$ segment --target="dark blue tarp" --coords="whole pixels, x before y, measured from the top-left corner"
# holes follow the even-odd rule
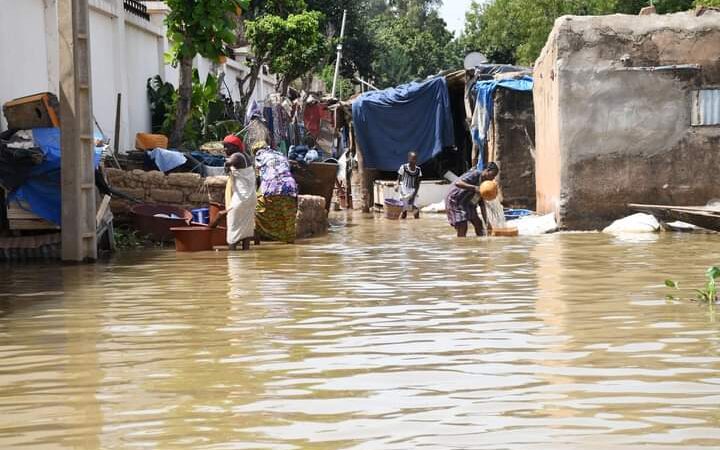
[[[29,178],[16,190],[8,196],[9,201],[15,201],[24,202],[28,204],[32,212],[46,220],[59,225],[61,221],[61,159],[60,128],[37,128],[32,130],[35,145],[41,148],[44,154],[44,159],[43,163],[33,168]],[[95,151],[95,168],[97,168],[99,161],[98,149]]]
[[[498,87],[520,91],[532,91],[533,87],[533,78],[528,76],[517,79],[507,79],[480,81],[477,82],[477,95],[476,110],[473,118],[472,131],[472,135],[473,139],[480,149],[484,149],[487,141],[487,134],[494,109],[493,94]],[[483,161],[482,152],[479,152],[478,168],[482,170],[485,162]]]
[[[374,91],[364,94],[355,101],[352,106],[353,121],[356,137],[364,156],[366,167],[387,171],[396,171],[407,159],[407,152],[417,151],[419,164],[423,164],[439,154],[443,148],[455,145],[453,123],[447,83],[444,77],[438,77],[422,83],[412,83],[380,91]]]

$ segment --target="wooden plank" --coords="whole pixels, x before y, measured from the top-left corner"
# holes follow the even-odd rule
[[[53,223],[44,219],[19,205],[12,203],[7,209],[7,217],[10,230],[56,230],[60,228]]]
[[[109,195],[105,195],[102,200],[97,212],[96,217],[96,226],[100,226],[108,210],[111,198]]]
[[[32,212],[16,208],[12,209],[8,208],[7,213],[7,218],[10,220],[43,220]]]
[[[689,223],[709,230],[720,231],[720,215],[711,211],[687,209],[657,205],[648,205],[632,204],[628,206],[635,210],[651,214],[655,216],[661,221],[665,222],[678,221]]]
[[[13,219],[9,221],[9,226],[10,230],[58,230],[61,228],[53,224],[44,220],[30,219]]]
[[[663,205],[637,204],[628,204],[628,207],[633,208],[651,209],[664,210],[680,210],[689,211],[704,212],[716,214],[720,214],[720,208],[716,208],[704,206],[685,206]]]

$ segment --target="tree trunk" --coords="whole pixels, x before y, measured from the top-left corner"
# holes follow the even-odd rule
[[[183,56],[180,61],[179,80],[179,96],[177,104],[175,123],[169,141],[169,146],[173,148],[180,148],[183,141],[185,127],[189,119],[192,106],[192,93],[193,57]]]
[[[251,65],[249,74],[244,78],[240,87],[240,95],[241,109],[244,116],[246,117],[250,99],[251,98],[255,89],[259,76],[260,71],[262,64],[258,62]]]
[[[313,77],[313,73],[309,73],[307,74],[301,78],[302,82],[302,90],[306,92],[309,92],[312,86]]]
[[[292,80],[289,80],[287,77],[283,77],[280,83],[279,87],[279,91],[282,96],[287,96],[288,94],[290,84]]]

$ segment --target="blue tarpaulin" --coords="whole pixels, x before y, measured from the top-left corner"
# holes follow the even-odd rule
[[[44,157],[43,163],[33,168],[29,178],[16,190],[8,196],[9,201],[25,202],[29,206],[31,211],[42,218],[58,225],[61,223],[61,157],[60,128],[37,128],[32,130],[35,143],[43,151]],[[98,149],[96,149],[94,165],[96,169],[99,162]]]
[[[455,145],[453,123],[447,83],[444,77],[438,77],[422,83],[412,83],[384,90],[365,93],[352,104],[353,122],[357,139],[365,159],[365,166],[386,171],[396,171],[407,159],[408,152],[415,151],[418,155],[418,163],[423,164],[439,154],[443,148]]]
[[[474,114],[472,126],[472,135],[474,142],[480,147],[478,166],[479,170],[484,168],[484,161],[482,155],[482,149],[484,149],[487,141],[487,134],[493,113],[493,94],[498,87],[520,91],[532,91],[533,87],[533,78],[528,76],[517,79],[506,79],[482,81],[478,81],[477,86],[477,95],[476,110]]]

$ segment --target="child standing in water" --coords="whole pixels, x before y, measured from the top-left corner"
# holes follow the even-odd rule
[[[422,176],[422,172],[420,168],[417,164],[417,154],[411,151],[408,155],[408,162],[402,165],[398,171],[398,186],[400,193],[403,204],[403,211],[401,215],[401,219],[406,219],[408,211],[412,211],[416,220],[420,215],[420,210],[415,206],[415,202],[419,189]]]

